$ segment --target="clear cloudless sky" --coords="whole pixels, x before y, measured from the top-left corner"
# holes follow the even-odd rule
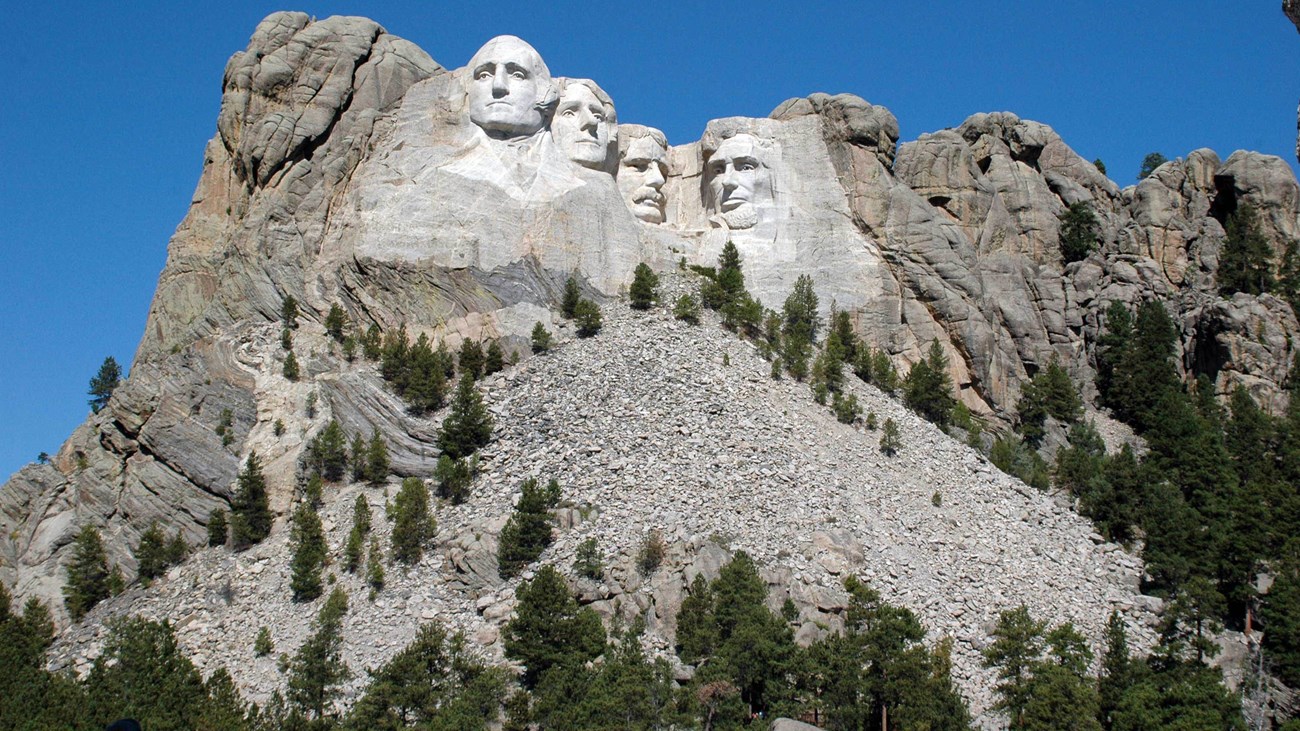
[[[1146,0],[1139,2],[984,0],[912,2],[530,2],[296,2],[297,7],[237,0],[196,3],[47,0],[5,11],[6,42],[0,50],[0,365],[0,480],[44,451],[53,454],[88,412],[86,388],[105,356],[112,355],[126,368],[133,358],[171,234],[186,212],[219,109],[224,65],[231,54],[244,48],[258,21],[275,10],[298,9],[320,18],[337,14],[364,15],[421,47],[446,68],[459,68],[488,37],[509,32],[532,42],[555,75],[593,78],[615,98],[620,120],[660,127],[674,145],[696,140],[711,117],[766,115],[783,100],[816,92],[849,92],[889,108],[899,119],[903,141],[960,123],[972,113],[1004,110],[1051,125],[1085,159],[1101,158],[1117,184],[1131,185],[1145,153],[1158,150],[1171,159],[1208,146],[1224,157],[1237,149],[1257,150],[1295,162],[1300,36],[1274,0]]]

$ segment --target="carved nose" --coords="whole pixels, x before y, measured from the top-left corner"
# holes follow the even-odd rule
[[[589,132],[594,137],[599,124],[598,120],[589,112],[584,111],[581,115],[580,122],[580,129]]]
[[[651,163],[647,172],[646,183],[649,187],[656,188],[664,183],[665,179],[658,164]]]
[[[493,76],[492,90],[494,97],[500,97],[505,96],[507,92],[506,75],[503,69],[499,69]]]

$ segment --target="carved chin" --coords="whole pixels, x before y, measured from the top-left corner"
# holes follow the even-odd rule
[[[728,211],[722,212],[721,216],[728,228],[733,230],[750,228],[756,225],[758,217],[757,212],[753,205],[745,203],[732,210]]]
[[[654,224],[658,224],[664,222],[664,213],[659,207],[651,203],[645,203],[635,204],[631,207],[635,217],[642,221]]]

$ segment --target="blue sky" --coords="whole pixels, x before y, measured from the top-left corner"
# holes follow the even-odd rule
[[[1051,125],[1082,156],[1102,159],[1119,185],[1131,184],[1144,154],[1157,150],[1172,158],[1205,146],[1225,157],[1235,149],[1259,150],[1294,162],[1300,37],[1274,0],[1106,2],[807,2],[795,13],[791,3],[437,3],[298,2],[296,8],[320,17],[342,14],[369,16],[451,68],[462,65],[484,40],[504,32],[521,36],[538,48],[554,74],[593,78],[614,97],[621,121],[659,126],[675,145],[697,139],[708,118],[765,115],[784,99],[816,92],[850,92],[891,109],[899,119],[903,140],[960,123],[973,112],[1006,110]],[[0,126],[0,337],[0,478],[45,451],[52,454],[87,413],[87,384],[107,354],[128,365],[139,340],[168,239],[186,210],[219,109],[224,64],[247,40],[260,18],[285,6],[256,2],[71,2],[54,0],[7,13]]]

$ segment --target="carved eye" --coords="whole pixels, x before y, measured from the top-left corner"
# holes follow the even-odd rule
[[[595,113],[593,116],[596,121],[600,122],[604,122],[606,118],[603,113]]]
[[[757,169],[757,165],[753,163],[749,162],[741,162],[736,167],[737,171],[746,172],[753,171]]]
[[[478,80],[482,80],[489,79],[493,77],[493,73],[489,70],[484,69],[477,72],[475,78]]]
[[[514,71],[509,75],[513,78],[522,80],[527,78],[526,74],[521,71]]]
[[[576,112],[571,109],[560,110],[560,116],[565,117],[571,117],[575,116]]]
[[[638,172],[647,172],[649,168],[649,164],[643,162],[633,163],[633,168]]]

